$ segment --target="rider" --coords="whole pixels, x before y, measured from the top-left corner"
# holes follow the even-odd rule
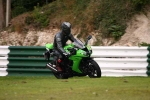
[[[57,71],[58,70],[58,66],[57,68],[56,65],[58,59],[62,59],[64,55],[65,56],[68,57],[71,55],[69,53],[64,50],[64,46],[65,46],[67,41],[70,40],[71,40],[71,42],[77,41],[76,40],[71,33],[71,24],[68,22],[63,22],[61,26],[61,31],[56,34],[54,38],[54,41],[53,45],[54,49],[54,54],[56,54],[56,56],[54,56],[54,59],[52,63],[53,65],[53,69],[54,67]]]

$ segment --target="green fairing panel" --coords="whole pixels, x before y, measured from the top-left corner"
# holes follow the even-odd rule
[[[79,73],[83,73],[79,70],[79,65],[83,57],[88,57],[84,55],[84,53],[85,51],[79,49],[79,51],[78,49],[76,55],[72,55],[69,59],[73,61],[73,63],[72,70]]]
[[[76,55],[80,57],[87,57],[86,54],[87,53],[83,50],[79,49],[78,51],[77,49],[77,54]]]
[[[65,45],[64,49],[66,52],[70,52],[66,49],[70,48],[74,48],[74,45],[72,44],[70,44],[66,46]]]
[[[53,43],[50,44],[49,42],[47,45],[46,43],[46,48],[51,49],[53,49]]]
[[[73,55],[68,58],[73,61],[73,63],[72,70],[79,73],[83,73],[79,70],[79,65],[83,57],[87,57],[86,52],[83,50],[80,49],[76,51],[76,55]],[[64,48],[66,52],[70,52],[66,49],[70,48],[74,48],[74,45],[72,44],[70,44],[64,47]],[[89,50],[91,50],[90,46],[87,46]]]
[[[74,55],[68,58],[71,60],[73,60],[73,63],[72,70],[79,73],[83,73],[79,70],[79,65],[81,61],[82,58],[80,57],[76,57],[78,56]]]
[[[79,70],[79,65],[83,57],[88,57],[84,54],[87,53],[83,50],[79,49],[78,51],[77,49],[76,55],[73,55],[68,58],[73,61],[73,63],[72,70],[79,73],[83,73]],[[74,45],[72,44],[70,44],[66,46],[65,45],[64,49],[66,52],[70,52],[66,49],[70,48],[74,48]],[[46,48],[51,49],[53,49],[53,44],[52,43],[50,44],[46,44]],[[87,46],[89,50],[91,50],[90,46]]]

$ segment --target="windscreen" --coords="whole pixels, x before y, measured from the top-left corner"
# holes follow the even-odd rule
[[[74,47],[77,47],[81,49],[85,48],[85,47],[82,41],[78,39],[75,39],[77,40],[72,43],[76,46]]]

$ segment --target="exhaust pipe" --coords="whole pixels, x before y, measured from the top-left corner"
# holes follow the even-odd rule
[[[53,67],[52,64],[49,63],[46,65],[48,69],[52,70],[54,72],[58,72],[58,70]]]

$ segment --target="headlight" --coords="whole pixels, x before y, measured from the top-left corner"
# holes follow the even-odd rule
[[[85,56],[87,56],[87,53],[85,52],[80,53]]]

